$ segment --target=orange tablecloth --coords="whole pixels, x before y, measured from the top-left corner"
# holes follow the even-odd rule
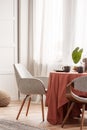
[[[61,123],[63,119],[66,107],[66,105],[68,101],[65,96],[66,90],[66,86],[69,82],[75,78],[78,78],[76,77],[87,75],[87,73],[74,73],[58,72],[51,72],[49,76],[48,91],[47,90],[46,101],[46,106],[48,106],[48,108],[47,121],[54,125],[57,124]],[[74,108],[75,109],[73,110],[78,109],[76,113],[78,117],[78,114],[80,114],[80,110],[77,107],[76,105]],[[74,110],[73,114],[75,112]]]

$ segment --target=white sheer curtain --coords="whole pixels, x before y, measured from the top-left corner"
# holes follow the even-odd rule
[[[87,36],[86,38],[87,30],[87,18],[86,14],[87,10],[87,0],[29,0],[29,43],[28,50],[29,54],[28,61],[28,65],[31,72],[35,75],[43,76],[49,74],[49,70],[50,71],[57,68],[59,64],[60,65],[72,65],[72,61],[71,54],[73,48],[77,46],[83,47],[84,49],[84,53],[86,50],[86,46]]]
[[[76,46],[79,46],[83,48],[84,50],[83,58],[85,55],[87,58],[87,0],[77,0],[76,6],[76,10],[75,23],[75,33],[74,36],[75,34],[74,40],[74,44],[75,42]]]

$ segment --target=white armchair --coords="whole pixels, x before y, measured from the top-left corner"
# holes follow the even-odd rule
[[[28,112],[31,100],[31,96],[32,94],[39,95],[41,96],[41,100],[42,114],[43,122],[44,120],[44,108],[43,99],[43,95],[44,95],[46,94],[45,85],[43,81],[38,78],[32,76],[28,70],[21,64],[14,64],[14,67],[16,79],[18,87],[19,92],[25,94],[26,96],[23,101],[17,116],[16,118],[18,121],[19,116],[21,112],[25,102],[28,96],[29,98],[29,100],[26,113],[26,117],[28,114]]]

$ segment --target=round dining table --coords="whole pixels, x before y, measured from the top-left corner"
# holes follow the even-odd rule
[[[52,73],[51,71],[49,75],[48,88],[46,96],[46,105],[48,108],[47,117],[47,121],[52,124],[54,125],[62,123],[63,120],[67,110],[67,105],[69,101],[68,100],[66,97],[66,88],[67,84],[73,80],[74,79],[80,76],[86,76],[87,74],[87,73],[83,73],[71,72],[57,72],[53,71]],[[72,112],[71,116],[79,116],[81,113],[81,109],[80,111],[79,105],[77,106],[75,106]],[[84,97],[84,92],[83,95]]]

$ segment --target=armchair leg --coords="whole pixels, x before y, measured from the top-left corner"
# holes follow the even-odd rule
[[[69,108],[69,110],[68,110],[66,115],[62,123],[61,127],[63,128],[64,125],[69,116],[70,113],[75,103],[73,102],[72,102]]]
[[[41,97],[41,102],[42,114],[42,118],[44,122],[44,110],[43,99],[43,95],[41,95],[42,99]]]
[[[19,110],[18,114],[16,118],[17,121],[18,119],[23,107],[26,100],[29,95],[26,95],[26,96],[23,101]]]
[[[83,104],[82,108],[82,112],[81,125],[80,130],[82,130],[83,125],[84,121],[84,114],[85,108],[85,104]]]
[[[27,106],[26,117],[28,115],[29,107],[30,107],[31,97],[29,97],[28,106]]]

